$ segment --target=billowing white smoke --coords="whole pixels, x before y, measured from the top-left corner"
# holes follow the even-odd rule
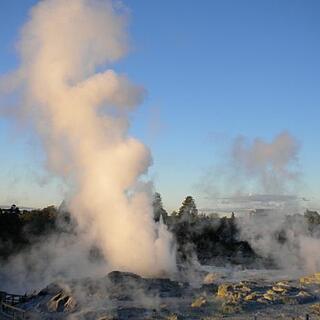
[[[256,138],[250,145],[245,138],[241,136],[236,139],[233,145],[232,152],[232,159],[237,171],[240,171],[247,179],[251,179],[258,183],[255,187],[260,187],[262,192],[272,194],[286,192],[289,185],[298,178],[298,173],[296,168],[297,164],[299,148],[299,144],[293,136],[287,132],[282,132],[276,136],[270,143],[258,138]]]
[[[301,176],[299,160],[300,145],[296,138],[289,132],[285,131],[278,134],[270,141],[259,138],[251,140],[243,136],[238,136],[233,142],[227,156],[223,158],[223,164],[206,173],[200,184],[201,188],[218,208],[230,212],[235,210],[241,240],[248,241],[258,255],[270,258],[280,267],[285,269],[292,274],[296,272],[314,272],[320,269],[320,256],[315,253],[320,251],[320,241],[319,232],[310,232],[304,216],[301,201],[298,194]],[[252,214],[248,213],[254,209],[261,209]]]
[[[257,189],[269,195],[264,197],[259,196],[261,205],[272,204],[269,211],[257,213],[254,217],[246,216],[239,220],[242,239],[248,241],[257,253],[265,257],[270,257],[280,266],[292,272],[299,270],[311,272],[317,271],[320,266],[319,256],[315,253],[319,251],[320,245],[320,240],[309,233],[305,219],[300,215],[295,215],[301,211],[297,195],[288,196],[287,193],[294,192],[299,177],[298,162],[299,144],[295,138],[286,131],[276,136],[271,143],[256,138],[252,144],[248,144],[244,138],[238,138],[233,145],[232,154],[232,159],[236,169],[244,175],[249,181],[253,180]],[[252,196],[246,196],[247,201],[251,200]]]
[[[205,195],[208,200],[212,199],[216,201],[215,205],[227,208],[230,210],[240,210],[262,206],[267,206],[290,204],[296,207],[297,201],[296,193],[300,182],[299,157],[300,145],[296,138],[286,131],[284,131],[275,136],[270,142],[260,138],[256,138],[251,140],[244,136],[239,136],[234,139],[229,149],[225,153],[221,162],[209,169],[203,176],[198,186]]]
[[[23,102],[25,111],[33,120],[41,137],[46,150],[49,169],[63,178],[72,186],[73,194],[69,202],[71,212],[76,216],[82,230],[86,230],[87,240],[98,243],[101,248],[110,268],[126,270],[145,275],[151,275],[175,271],[175,258],[172,248],[172,239],[165,227],[156,225],[153,221],[148,185],[141,186],[138,177],[146,171],[151,162],[150,152],[140,141],[128,136],[129,114],[142,99],[143,89],[130,83],[126,77],[111,70],[105,70],[105,65],[122,57],[126,52],[125,18],[117,13],[110,1],[88,0],[43,0],[32,9],[30,19],[22,30],[20,42],[18,48],[21,58],[21,66],[10,80],[21,85],[24,96]]]

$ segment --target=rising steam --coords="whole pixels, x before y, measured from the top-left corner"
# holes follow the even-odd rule
[[[221,166],[208,172],[199,186],[220,210],[235,211],[238,217],[237,224],[239,231],[239,239],[247,241],[258,255],[269,258],[279,267],[284,268],[290,275],[302,272],[316,272],[320,267],[320,259],[318,254],[320,246],[319,233],[310,232],[304,216],[297,213],[303,213],[301,198],[298,194],[301,176],[299,160],[300,143],[291,133],[285,131],[278,134],[270,141],[260,138],[250,140],[243,136],[239,136],[233,141]],[[254,213],[253,209],[259,209]]]
[[[320,240],[309,233],[303,217],[295,214],[302,210],[297,195],[287,195],[294,191],[299,179],[298,163],[300,146],[295,137],[287,132],[281,132],[270,142],[257,138],[250,144],[243,137],[239,137],[233,144],[232,153],[233,162],[238,171],[242,172],[245,178],[254,181],[256,188],[266,194],[241,197],[250,204],[258,203],[265,208],[268,204],[272,210],[261,216],[257,215],[253,218],[248,215],[238,221],[241,239],[248,241],[257,253],[265,257],[270,257],[281,267],[292,273],[301,270],[305,272],[316,272],[320,265],[319,257],[316,253],[320,246]],[[282,243],[279,239],[279,234],[287,240]]]
[[[46,0],[39,3],[32,9],[30,19],[23,28],[18,48],[21,60],[20,68],[10,78],[10,83],[18,84],[23,93],[23,102],[24,114],[31,118],[41,137],[46,152],[48,166],[51,171],[65,179],[72,189],[72,195],[69,201],[69,209],[76,217],[82,231],[85,230],[86,240],[99,245],[110,269],[118,269],[131,271],[144,275],[152,275],[175,271],[175,257],[172,251],[171,236],[164,226],[155,224],[151,214],[150,189],[147,184],[139,183],[139,177],[145,173],[151,162],[150,152],[140,141],[128,136],[129,114],[142,99],[144,89],[131,83],[126,77],[111,70],[105,70],[105,65],[116,61],[126,53],[127,45],[125,28],[126,22],[125,17],[117,12],[110,1],[88,0]]]
[[[287,189],[298,177],[297,165],[299,149],[299,144],[295,138],[289,132],[283,132],[274,137],[274,139],[270,142],[264,141],[263,139],[257,138],[250,144],[243,136],[239,136],[234,142],[232,149],[232,159],[237,171],[240,171],[246,177],[244,178],[254,180],[259,184],[255,186],[260,188],[264,193],[280,193],[287,192]]]

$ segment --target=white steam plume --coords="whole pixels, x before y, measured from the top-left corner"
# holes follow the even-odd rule
[[[218,208],[227,211],[235,211],[238,217],[237,222],[240,239],[248,242],[258,255],[270,258],[278,266],[284,269],[291,274],[298,274],[302,272],[314,272],[320,269],[320,259],[318,254],[320,247],[319,231],[315,232],[310,232],[306,218],[302,215],[303,211],[299,195],[297,193],[301,176],[299,169],[299,157],[300,145],[296,138],[288,132],[284,131],[275,136],[270,142],[258,137],[251,141],[245,137],[239,135],[233,142],[227,156],[223,160],[224,164],[208,173],[200,186],[208,194],[208,198],[213,200]],[[261,209],[254,212],[249,213],[253,209]]]
[[[205,196],[210,205],[218,206],[218,210],[225,209],[229,211],[243,211],[260,207],[286,207],[290,206],[296,208],[299,204],[299,198],[297,192],[300,185],[301,174],[300,170],[299,157],[300,145],[296,138],[287,131],[283,131],[274,137],[271,141],[267,141],[261,138],[257,138],[250,140],[244,136],[237,136],[225,152],[222,160],[216,165],[208,169],[201,178],[201,182],[197,186]]]
[[[23,91],[24,112],[32,119],[40,134],[46,151],[49,169],[63,178],[72,186],[74,196],[69,200],[71,212],[75,215],[82,229],[87,230],[88,239],[99,244],[110,268],[130,271],[145,275],[152,275],[175,271],[175,257],[172,249],[171,236],[164,226],[158,226],[153,221],[148,185],[137,190],[140,175],[145,173],[151,162],[150,152],[140,141],[128,136],[129,114],[142,99],[143,89],[130,83],[126,77],[111,70],[102,71],[103,66],[120,58],[126,53],[125,19],[117,13],[110,1],[88,0],[46,0],[40,2],[32,9],[30,19],[23,28],[18,48],[21,59],[21,67],[10,78],[10,83],[19,83]]]
[[[265,257],[270,257],[281,267],[292,273],[299,270],[305,272],[316,272],[320,265],[320,259],[316,253],[320,246],[320,239],[309,232],[305,217],[296,213],[302,212],[298,197],[294,195],[285,195],[295,190],[299,177],[298,164],[299,144],[295,138],[286,131],[276,136],[270,143],[260,139],[256,139],[249,145],[244,138],[239,138],[235,141],[232,151],[232,158],[236,168],[248,179],[254,180],[259,189],[268,194],[263,196],[252,196],[244,197],[248,202],[255,198],[260,198],[260,204],[264,205],[273,203],[272,211],[259,212],[253,217],[244,217],[238,221],[241,239],[248,241],[257,253]],[[285,241],[279,240],[279,233],[282,237]]]
[[[283,132],[274,137],[274,138],[271,142],[267,142],[261,139],[257,138],[250,144],[243,136],[238,137],[233,144],[232,153],[232,160],[236,170],[243,174],[245,178],[255,180],[262,191],[268,194],[281,193],[287,190],[288,186],[298,178],[298,172],[296,168],[297,164],[299,148],[299,144],[295,138],[288,132]]]

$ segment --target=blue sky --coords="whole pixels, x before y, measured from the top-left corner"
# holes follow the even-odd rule
[[[204,172],[213,165],[221,163],[231,141],[240,134],[252,138],[259,137],[270,140],[281,131],[288,130],[301,143],[300,160],[302,179],[299,194],[316,200],[320,190],[320,176],[319,172],[320,154],[318,147],[320,139],[319,119],[320,93],[320,1],[270,0],[252,1],[206,0],[198,1],[168,0],[162,1],[132,0],[124,2],[130,10],[129,30],[131,45],[131,53],[114,67],[117,71],[126,73],[133,81],[143,85],[148,93],[143,105],[132,117],[131,133],[145,142],[151,149],[155,163],[149,173],[167,208],[172,209],[178,207],[183,198],[189,194],[194,195],[200,207],[206,204],[198,187]],[[30,134],[25,134],[22,127],[10,125],[7,119],[1,119],[0,124],[1,169],[0,178],[0,203],[16,202],[20,205],[39,206],[60,202],[62,186],[59,180],[47,176],[42,168],[43,154]],[[29,8],[38,1],[32,0],[1,1],[0,20],[0,74],[12,70],[17,64],[14,47],[19,29],[26,19]]]

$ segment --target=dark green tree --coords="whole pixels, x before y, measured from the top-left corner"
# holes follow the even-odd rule
[[[197,217],[198,213],[194,199],[193,200],[192,196],[187,196],[183,202],[178,212],[179,217],[183,217],[188,219]]]
[[[152,206],[153,204],[153,209],[154,219],[156,222],[160,221],[161,216],[163,221],[165,223],[167,223],[168,214],[164,208],[163,207],[162,201],[160,193],[156,192],[154,195],[153,201]]]
[[[320,220],[320,216],[318,212],[317,211],[313,211],[307,210],[306,211],[304,214],[304,218],[306,222],[310,233],[312,234],[318,230],[319,230]]]
[[[316,211],[305,210],[307,211],[304,214],[305,218],[310,225],[316,225],[320,224],[320,216],[318,212]]]

